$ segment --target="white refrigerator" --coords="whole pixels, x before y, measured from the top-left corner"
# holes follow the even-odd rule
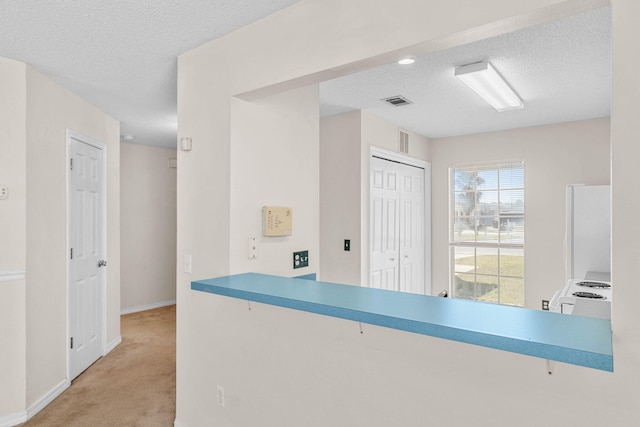
[[[593,186],[581,185],[569,185],[566,190],[567,194],[566,237],[566,279],[585,279],[610,281],[611,263],[611,219],[610,186],[606,185]]]

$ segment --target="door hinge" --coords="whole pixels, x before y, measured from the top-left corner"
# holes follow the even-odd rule
[[[70,340],[70,348],[73,349],[73,337],[71,337]]]
[[[73,259],[73,248],[71,248],[70,251],[70,259]]]
[[[73,158],[71,158],[70,161],[70,170],[73,171]]]

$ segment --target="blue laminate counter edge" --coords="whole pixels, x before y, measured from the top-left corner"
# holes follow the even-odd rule
[[[613,372],[611,326],[608,320],[566,315],[536,310],[421,295],[393,292],[369,288],[252,273],[246,273],[191,282],[193,290],[273,305],[441,338]]]

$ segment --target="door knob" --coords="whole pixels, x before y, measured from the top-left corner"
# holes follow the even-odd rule
[[[105,260],[99,260],[98,263],[98,267],[108,266],[107,265],[107,261]]]

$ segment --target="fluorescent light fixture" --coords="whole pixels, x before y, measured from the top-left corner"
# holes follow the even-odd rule
[[[398,64],[403,65],[409,65],[414,63],[415,62],[415,58],[409,57],[401,59],[398,62]]]
[[[455,68],[455,76],[461,80],[495,109],[499,112],[515,109],[521,109],[524,105],[522,101],[506,82],[502,78],[489,62],[484,61],[461,66]]]

